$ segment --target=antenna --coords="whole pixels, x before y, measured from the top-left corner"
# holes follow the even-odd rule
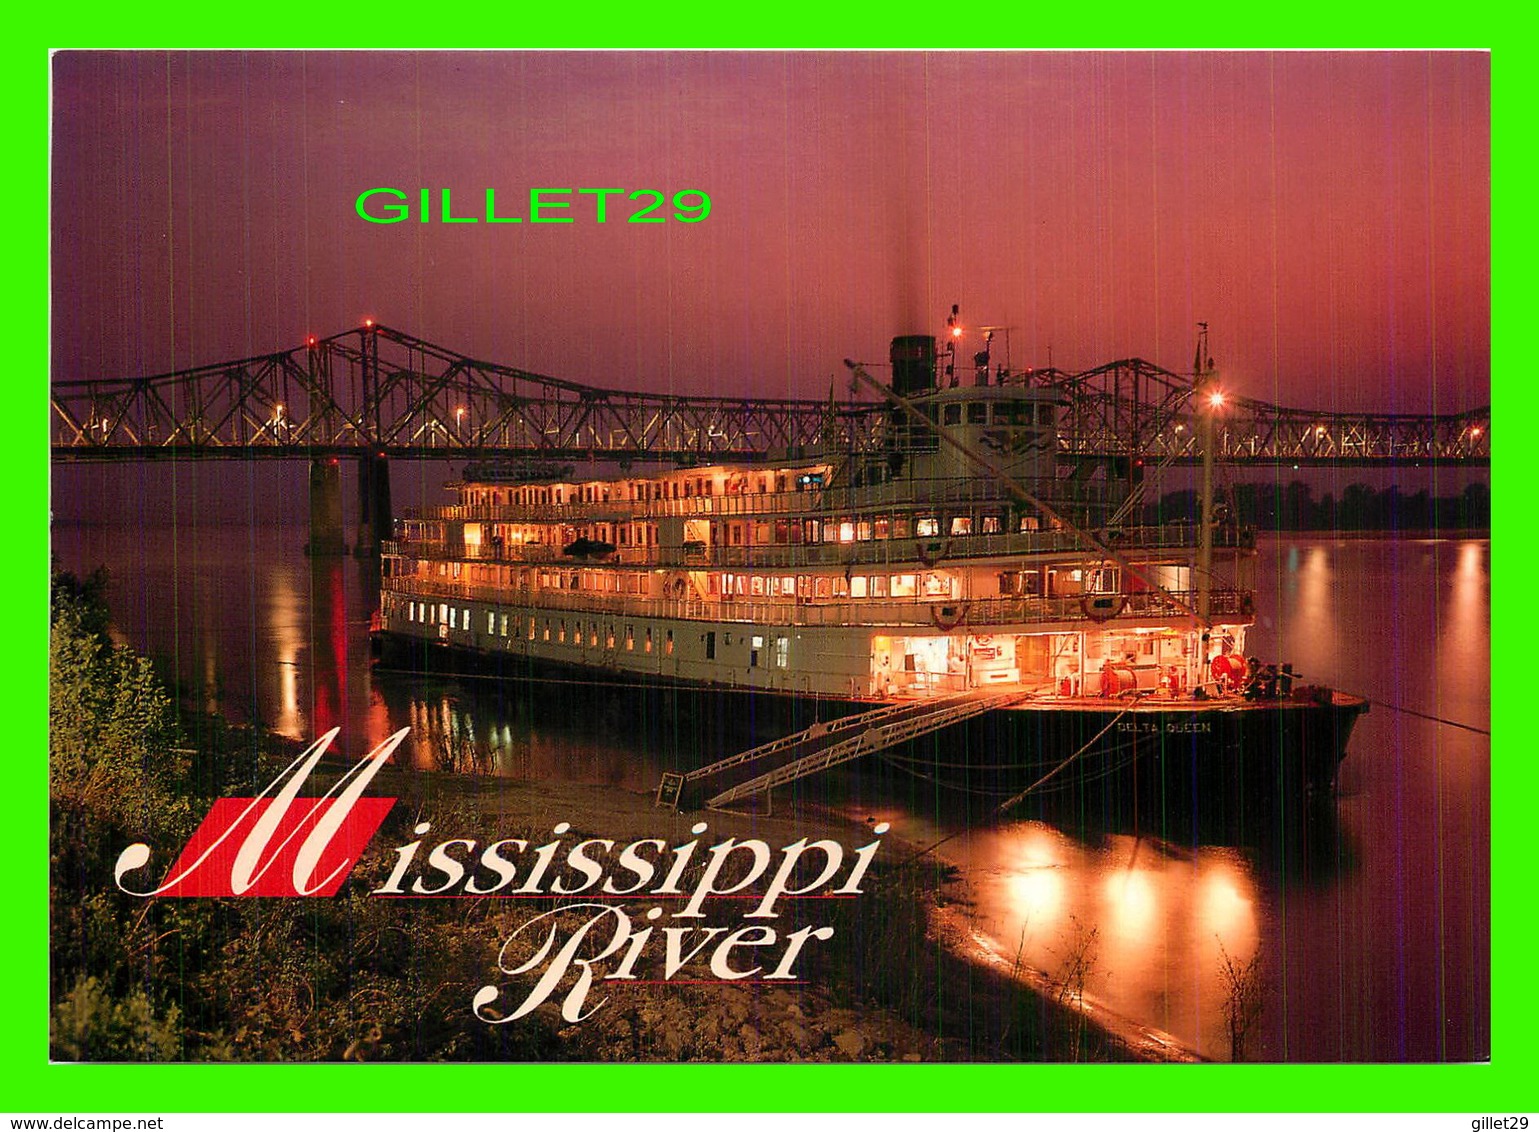
[[[1213,369],[1213,363],[1208,346],[1208,322],[1200,321],[1196,324],[1199,330],[1196,349],[1194,356],[1193,373],[1194,377],[1199,376]]]

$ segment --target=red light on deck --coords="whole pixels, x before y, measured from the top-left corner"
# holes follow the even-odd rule
[[[375,326],[373,318],[364,318],[363,325],[365,329],[371,329]]]
[[[317,339],[314,335],[307,337],[306,343],[308,347],[315,347],[317,344]]]

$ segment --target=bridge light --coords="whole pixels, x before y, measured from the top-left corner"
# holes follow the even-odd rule
[[[1327,431],[1325,425],[1317,425],[1315,431],[1316,437],[1324,437]]]
[[[316,336],[312,335],[307,337],[306,343],[308,347],[313,348],[317,345],[317,340]]]
[[[1471,427],[1471,437],[1477,439],[1482,435],[1482,429],[1478,426]]]
[[[371,329],[375,326],[373,318],[365,318],[363,321],[363,325],[365,329]]]
[[[1208,403],[1211,408],[1217,409],[1222,407],[1225,402],[1225,395],[1220,391],[1214,391],[1208,395]]]

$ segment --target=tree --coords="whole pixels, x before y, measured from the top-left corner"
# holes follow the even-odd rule
[[[1261,967],[1262,952],[1259,945],[1248,961],[1242,965],[1229,955],[1220,938],[1219,943],[1220,960],[1219,972],[1225,990],[1224,1013],[1230,1036],[1231,1061],[1244,1061],[1246,1036],[1263,1012],[1265,987]]]

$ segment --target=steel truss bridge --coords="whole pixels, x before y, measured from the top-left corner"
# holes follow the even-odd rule
[[[475,359],[375,323],[288,350],[148,377],[54,382],[51,389],[51,443],[55,460],[406,458],[452,460],[494,459],[646,461],[698,463],[800,454],[881,452],[889,442],[893,411],[881,403],[667,395],[597,388]],[[1220,460],[1243,465],[1487,465],[1490,453],[1490,407],[1443,415],[1323,413],[1231,397],[1220,410],[1215,432]],[[1052,369],[1031,371],[1022,379],[1061,391],[1068,406],[1059,417],[1060,446],[1065,456],[1189,464],[1198,460],[1193,378],[1132,358],[1074,374]]]

